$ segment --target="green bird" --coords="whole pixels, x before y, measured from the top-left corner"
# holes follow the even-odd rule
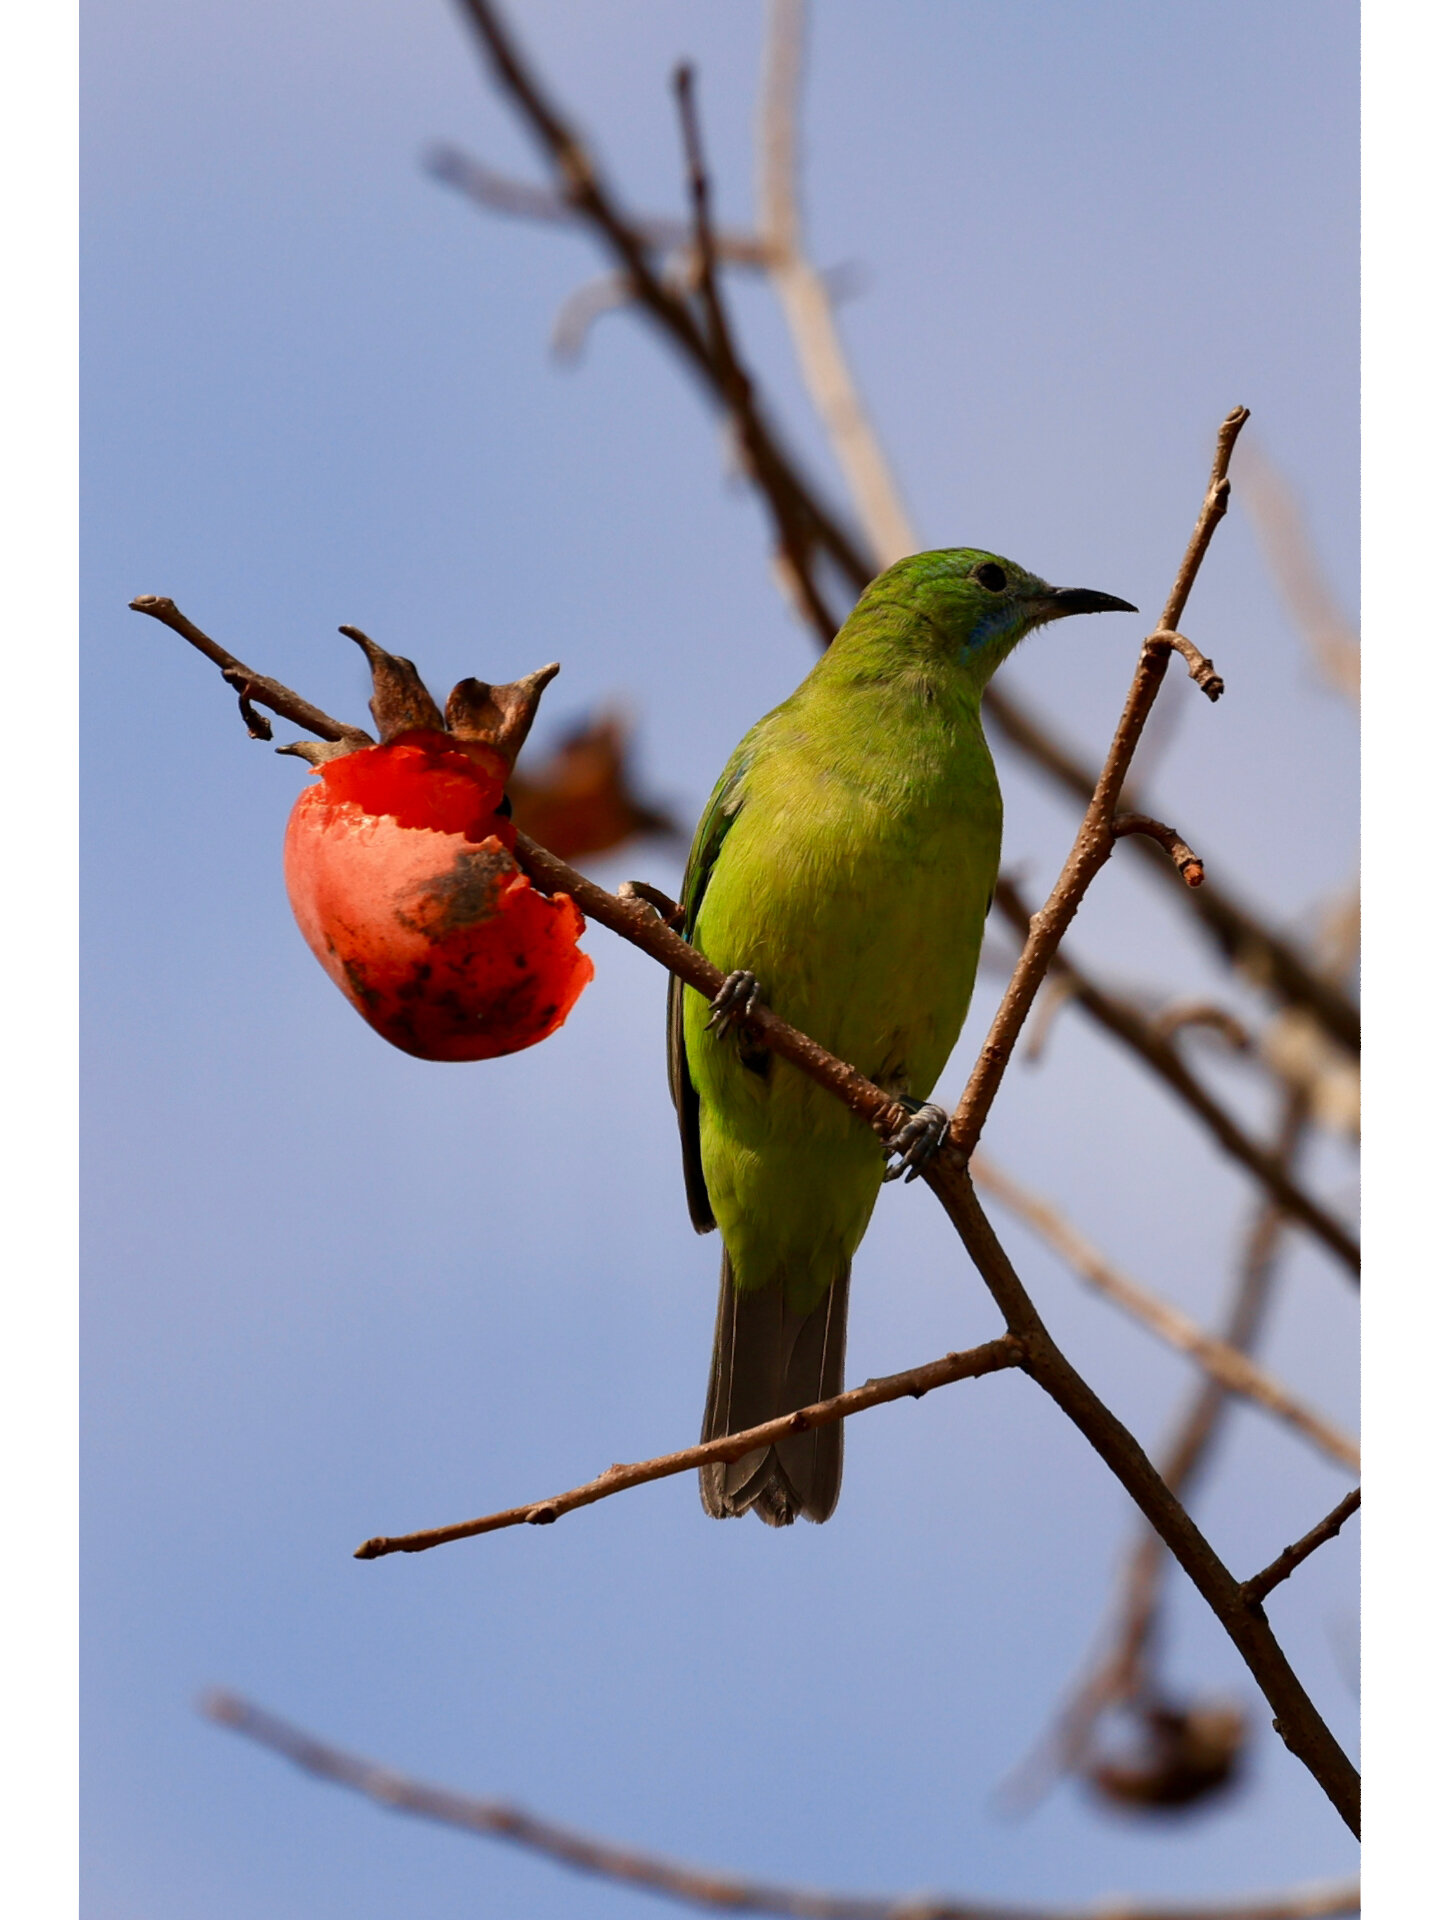
[[[884,1179],[917,1172],[942,1139],[948,1116],[926,1101],[956,1041],[968,1008],[1001,853],[1002,799],[979,716],[982,691],[999,664],[1035,626],[1072,614],[1136,609],[1113,595],[1054,587],[995,554],[957,548],[910,556],[870,584],[832,644],[794,694],[749,730],[723,772],[698,827],[683,883],[683,933],[728,976],[713,1003],[671,977],[668,1055],[691,1219],[700,1233],[719,1227],[725,1249],[703,1439],[740,1431],[842,1391],[849,1271]],[[842,1422],[700,1470],[702,1505],[717,1519],[756,1511],[769,1526],[830,1517],[842,1478]],[[762,983],[768,1006],[896,1097],[912,1116],[888,1143],[746,1029]]]

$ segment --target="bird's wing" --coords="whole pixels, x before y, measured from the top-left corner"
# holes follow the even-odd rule
[[[701,1167],[699,1128],[699,1100],[690,1075],[684,1046],[682,982],[672,973],[669,980],[667,1011],[669,1084],[680,1127],[686,1196],[695,1231],[706,1232],[717,1226]],[[723,842],[744,804],[743,782],[750,756],[738,750],[719,781],[696,831],[682,887],[683,936],[692,940],[700,907]]]

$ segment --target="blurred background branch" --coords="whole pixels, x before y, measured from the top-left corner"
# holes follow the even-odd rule
[[[203,1715],[285,1758],[304,1771],[355,1791],[386,1809],[511,1842],[576,1871],[642,1889],[699,1909],[776,1915],[797,1920],[1327,1920],[1359,1911],[1359,1888],[1352,1882],[1316,1885],[1240,1901],[1180,1905],[1109,1899],[1099,1908],[1026,1907],[921,1894],[892,1898],[875,1898],[780,1887],[687,1866],[586,1835],[538,1817],[511,1803],[472,1797],[423,1782],[331,1746],[232,1693],[213,1690],[199,1703]]]
[[[1083,1237],[1053,1206],[994,1164],[988,1157],[977,1153],[970,1163],[975,1184],[1033,1230],[1084,1280],[1156,1335],[1195,1361],[1224,1392],[1243,1395],[1292,1428],[1333,1461],[1359,1471],[1359,1445],[1326,1419],[1312,1411],[1281,1382],[1249,1360],[1238,1344],[1207,1335],[1187,1316],[1121,1272]],[[1264,1217],[1279,1224],[1279,1210],[1271,1206]]]

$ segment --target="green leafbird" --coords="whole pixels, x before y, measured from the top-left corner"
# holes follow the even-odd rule
[[[912,555],[880,575],[866,590],[833,643],[795,693],[750,730],[731,757],[698,827],[683,886],[684,934],[729,977],[713,1004],[671,978],[668,1053],[691,1218],[701,1233],[719,1225],[725,1252],[703,1438],[740,1431],[842,1391],[849,1270],[884,1179],[919,1167],[944,1134],[944,1111],[924,1103],[944,1066],[967,1012],[1001,851],[1002,800],[980,719],[981,692],[998,665],[1035,626],[1070,614],[1135,609],[1117,597],[1082,589],[1059,590],[992,553],[960,549]],[[755,1511],[770,1526],[828,1519],[839,1495],[843,1422],[701,1470],[702,1505],[715,1518]],[[886,1144],[832,1096],[747,1034],[744,1014],[760,994],[775,1012],[895,1095],[914,1117]]]

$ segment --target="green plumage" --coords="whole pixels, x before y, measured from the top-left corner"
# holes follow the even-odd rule
[[[980,721],[980,698],[991,673],[1024,634],[1048,618],[1127,604],[1081,590],[1058,591],[996,556],[968,549],[912,556],[878,577],[798,691],[747,733],[723,773],[696,834],[684,885],[685,933],[722,971],[752,970],[768,1006],[889,1091],[924,1100],[941,1074],[967,1012],[1001,851],[1002,799]],[[671,980],[671,1083],[680,1117],[691,1215],[699,1231],[719,1226],[725,1251],[705,1437],[739,1430],[842,1390],[848,1268],[875,1206],[886,1158],[882,1142],[831,1095],[745,1036],[707,1031],[708,1003]],[[829,1517],[839,1490],[842,1427],[837,1424],[701,1473],[705,1508],[719,1518],[755,1508],[770,1524]]]

